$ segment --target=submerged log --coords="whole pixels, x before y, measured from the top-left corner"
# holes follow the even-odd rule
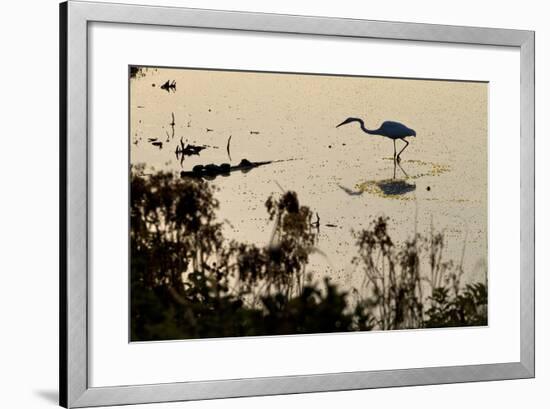
[[[183,177],[210,177],[220,175],[227,175],[231,172],[236,171],[243,171],[245,172],[251,169],[264,165],[269,164],[275,161],[252,162],[246,159],[242,159],[238,165],[232,166],[228,163],[223,163],[219,165],[214,164],[200,165],[195,165],[191,171],[183,171],[179,174]]]

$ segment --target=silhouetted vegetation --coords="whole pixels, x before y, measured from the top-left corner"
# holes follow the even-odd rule
[[[144,69],[143,67],[135,66],[131,66],[129,67],[130,73],[129,71],[130,78],[135,78],[140,76],[144,76]]]
[[[388,233],[388,217],[379,217],[373,221],[370,229],[355,233],[360,254],[353,260],[364,271],[364,282],[359,291],[360,297],[376,318],[375,327],[383,330],[432,327],[472,326],[487,325],[487,287],[485,283],[468,284],[465,288],[461,288],[462,264],[456,265],[451,261],[443,261],[444,237],[442,233],[433,233],[428,237],[417,234],[401,245],[395,245]],[[429,269],[428,273],[423,273],[421,259],[425,259],[424,268]]]
[[[485,284],[479,283],[460,287],[461,266],[442,262],[443,236],[434,234],[426,240],[418,235],[401,246],[394,245],[387,231],[387,218],[376,219],[370,229],[356,233],[358,252],[355,262],[365,276],[364,284],[351,294],[341,290],[327,278],[320,282],[313,280],[314,272],[307,269],[311,254],[317,252],[318,230],[311,223],[313,213],[308,207],[300,204],[296,192],[286,192],[279,197],[270,196],[265,203],[267,213],[274,226],[269,244],[264,247],[225,239],[216,212],[219,207],[212,185],[200,178],[184,178],[161,172],[143,176],[143,166],[133,167],[131,174],[131,222],[130,241],[131,263],[131,340],[136,341],[240,336],[320,333],[388,329],[480,325],[487,324],[487,293]],[[431,275],[425,277],[420,274],[420,257],[425,253],[429,256]]]

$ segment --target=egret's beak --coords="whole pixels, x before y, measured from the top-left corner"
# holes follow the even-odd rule
[[[340,126],[354,122],[358,122],[362,123],[361,119],[350,117],[346,119],[343,122],[336,126],[336,128],[340,127]]]

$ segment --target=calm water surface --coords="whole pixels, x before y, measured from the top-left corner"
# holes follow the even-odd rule
[[[341,77],[150,68],[131,80],[130,117],[131,163],[145,163],[156,170],[189,171],[197,164],[224,163],[236,165],[244,158],[253,161],[281,161],[244,172],[233,172],[228,176],[219,176],[210,182],[218,188],[217,197],[220,201],[219,218],[226,221],[224,229],[226,238],[259,244],[268,243],[272,229],[264,204],[269,195],[281,193],[281,189],[297,191],[301,204],[308,206],[320,216],[320,238],[318,246],[326,256],[314,255],[309,269],[319,277],[328,275],[348,289],[362,282],[362,274],[350,263],[356,252],[352,231],[368,227],[374,216],[385,215],[390,216],[390,235],[399,242],[411,237],[415,231],[428,235],[431,228],[446,233],[446,259],[461,260],[464,246],[465,280],[484,279],[487,261],[487,84],[479,83]],[[385,120],[397,120],[416,130],[417,138],[409,138],[410,144],[403,154],[400,166],[394,166],[392,140],[364,134],[356,123],[337,128],[334,127],[349,116],[362,117],[369,128],[376,128]],[[186,156],[182,162],[175,154],[181,142],[206,147],[198,155]],[[160,88],[167,81],[176,81],[175,89]],[[230,135],[230,159],[227,150]],[[397,141],[398,150],[404,145]]]

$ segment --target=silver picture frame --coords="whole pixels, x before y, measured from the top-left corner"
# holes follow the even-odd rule
[[[535,374],[534,300],[535,270],[535,163],[535,98],[535,35],[533,31],[376,21],[350,19],[270,14],[69,1],[60,5],[60,286],[60,404],[67,408],[207,399],[420,385],[530,378]],[[520,154],[521,159],[520,318],[520,361],[491,364],[421,368],[243,379],[225,379],[212,381],[100,387],[91,387],[89,383],[88,324],[88,128],[88,26],[89,22],[102,22],[160,26],[167,26],[310,35],[451,43],[513,47],[520,50],[521,69],[520,100],[521,117]]]

